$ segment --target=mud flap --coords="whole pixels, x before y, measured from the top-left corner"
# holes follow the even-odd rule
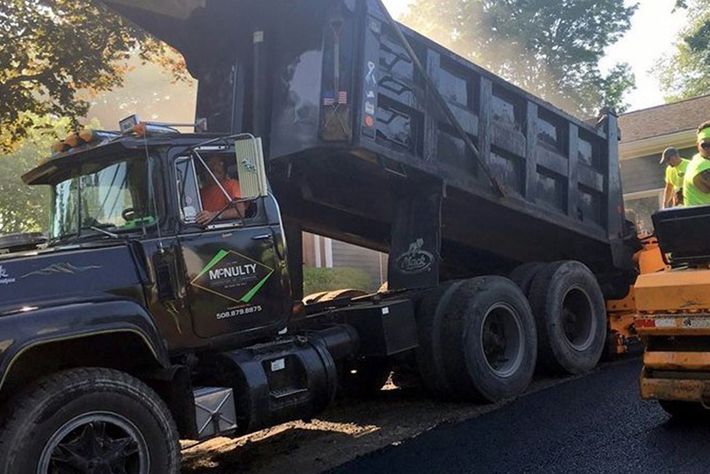
[[[289,219],[284,219],[283,223],[286,240],[288,244],[288,271],[291,284],[292,301],[301,301],[303,298],[303,251],[302,228],[298,223]]]
[[[388,286],[389,290],[424,288],[435,288],[439,282],[439,273],[441,238],[441,210],[442,198],[441,189],[435,191],[423,191],[415,195],[409,194],[400,195],[396,200],[394,217],[391,233],[391,244],[388,265]]]

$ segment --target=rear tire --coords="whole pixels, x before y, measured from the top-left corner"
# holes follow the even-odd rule
[[[153,472],[178,473],[180,469],[180,451],[177,430],[167,406],[151,388],[128,374],[111,369],[83,368],[57,373],[41,379],[16,396],[9,404],[0,434],[0,472],[7,474],[46,473],[61,465],[71,471],[71,464],[77,459],[67,454],[70,450],[98,472],[109,472],[111,468],[106,463],[111,456],[111,448],[120,448],[120,456],[114,462],[115,469],[138,474]]]
[[[509,277],[513,282],[517,284],[522,291],[524,295],[528,296],[532,283],[536,275],[544,268],[546,264],[541,262],[527,262],[517,267],[510,273]]]
[[[521,291],[513,282],[503,277],[487,276],[454,283],[445,288],[436,306],[430,327],[435,328],[431,338],[424,338],[420,360],[424,360],[422,375],[426,385],[436,393],[450,399],[495,402],[522,393],[531,381],[534,372],[537,348],[535,325],[528,303]]]
[[[607,324],[604,298],[594,274],[582,263],[575,261],[564,261],[550,264],[540,271],[532,282],[529,299],[537,325],[539,350],[538,359],[542,368],[550,372],[576,374],[587,372],[596,366],[600,359],[606,345]]]
[[[445,318],[445,309],[452,295],[465,281],[461,280],[443,283],[420,301],[417,310],[417,326],[419,345],[416,352],[416,363],[419,374],[425,388],[436,398],[449,399],[453,397],[453,389],[450,385],[445,372],[443,359],[442,338],[441,334],[443,322]]]
[[[443,334],[447,350],[444,354],[445,368],[453,386],[455,399],[494,402],[520,394],[526,389],[532,379],[535,367],[537,349],[535,324],[528,302],[518,287],[509,279],[493,276],[486,276],[468,280],[453,297],[447,310],[448,319]]]

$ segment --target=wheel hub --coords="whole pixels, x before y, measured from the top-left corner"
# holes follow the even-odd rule
[[[563,300],[562,317],[562,327],[565,337],[572,348],[578,351],[583,351],[589,348],[593,342],[595,332],[597,327],[591,300],[586,291],[578,287],[573,287],[568,291]]]
[[[508,305],[502,303],[492,307],[485,316],[481,330],[481,346],[483,350],[486,362],[491,370],[500,377],[507,377],[515,373],[521,365],[523,354],[523,347],[522,324],[516,311]]]
[[[89,413],[77,417],[61,426],[45,445],[39,460],[37,474],[143,474],[149,472],[149,459],[147,445],[140,431],[129,421],[120,415],[109,413]]]

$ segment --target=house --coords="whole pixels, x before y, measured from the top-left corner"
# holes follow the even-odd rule
[[[303,232],[303,258],[305,266],[320,268],[345,267],[358,269],[366,273],[371,279],[371,289],[376,289],[387,280],[387,255],[376,251],[317,235]]]
[[[619,121],[621,132],[620,155],[621,174],[627,217],[635,221],[640,232],[652,232],[651,215],[660,208],[662,201],[665,168],[659,164],[661,154],[666,147],[672,146],[679,149],[681,156],[690,159],[696,152],[696,132],[698,125],[710,119],[710,94],[690,99],[631,112],[620,116]]]

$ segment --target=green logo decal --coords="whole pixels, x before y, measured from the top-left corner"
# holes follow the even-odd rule
[[[249,304],[275,271],[271,268],[234,251],[220,250],[190,283],[194,286],[240,304]]]

